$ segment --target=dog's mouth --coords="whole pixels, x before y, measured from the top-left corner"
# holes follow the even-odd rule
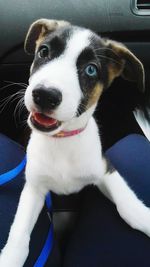
[[[41,131],[48,132],[56,130],[59,126],[60,128],[61,122],[42,113],[36,112],[33,113],[31,113],[30,118],[30,120],[33,126],[39,130]]]

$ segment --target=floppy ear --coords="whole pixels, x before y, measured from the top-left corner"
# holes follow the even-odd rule
[[[56,30],[57,28],[69,25],[69,22],[60,20],[41,19],[40,19],[31,24],[31,25],[28,31],[25,41],[24,47],[25,51],[29,54],[34,54],[36,48],[44,39],[47,34],[52,32]]]
[[[131,81],[137,82],[138,87],[140,91],[144,91],[145,87],[145,74],[143,65],[137,57],[125,46],[121,43],[115,41],[109,40],[105,40],[106,50],[106,54],[109,59],[110,56],[110,60],[108,64],[109,84],[113,81],[115,77],[117,77],[121,75],[124,79]]]

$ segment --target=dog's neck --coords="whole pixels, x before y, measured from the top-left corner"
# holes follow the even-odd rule
[[[72,131],[80,129],[85,129],[87,125],[95,110],[96,106],[96,104],[95,104],[86,111],[81,115],[78,117],[76,117],[67,122],[66,121],[63,125],[63,129],[61,130],[66,131]]]
[[[79,134],[84,131],[84,130],[86,127],[86,126],[83,128],[78,129],[74,130],[66,131],[61,131],[58,133],[54,135],[53,136],[53,137],[58,138],[62,138],[74,136]]]
[[[93,117],[93,114],[95,110],[96,106],[96,104],[95,104],[82,114],[80,116],[72,118],[72,119],[68,121],[63,123],[62,126],[59,131],[55,131],[51,134],[47,134],[44,136],[53,137],[67,137],[77,135],[85,130],[87,127],[91,118]],[[39,131],[38,132],[39,134]],[[43,136],[43,133],[42,134]]]

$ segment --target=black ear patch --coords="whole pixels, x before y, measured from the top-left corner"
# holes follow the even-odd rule
[[[67,41],[72,33],[72,28],[70,27],[64,28],[66,27],[62,28],[61,28],[49,35],[48,36],[45,40],[49,45],[50,47],[50,58],[53,59],[59,57],[64,51],[66,47]]]
[[[145,74],[143,65],[137,57],[125,46],[121,43],[115,41],[109,40],[105,40],[105,44],[107,52],[108,58],[111,54],[110,58],[114,53],[114,57],[118,60],[114,60],[109,64],[108,68],[109,76],[109,85],[116,77],[121,76],[125,79],[131,81],[136,82],[139,90],[144,92],[145,86]]]
[[[42,25],[38,24],[40,25],[37,25],[37,27],[33,27],[32,31],[32,35],[31,33],[26,40],[25,45],[25,52],[29,54],[34,54],[35,51],[36,41],[39,37],[41,32],[42,32]]]
[[[52,39],[51,37],[49,41],[49,38],[47,38],[44,40],[44,44],[46,44],[49,48],[50,51],[49,56],[49,60],[51,60],[60,56],[63,52],[65,50],[66,44],[65,40],[63,40],[59,37],[58,36],[54,36]]]
[[[67,43],[72,33],[72,27],[68,26],[66,27],[62,27],[51,33],[46,36],[37,49],[37,50],[35,53],[34,61],[32,65],[32,69],[31,72],[32,74],[38,70],[41,66],[56,58],[57,58],[63,54],[66,48]],[[44,47],[44,46],[48,48],[49,52],[47,57],[39,57],[39,52],[42,47]]]
[[[55,31],[56,29],[70,25],[70,23],[66,21],[56,20],[43,19],[39,19],[32,24],[29,29],[26,37],[24,47],[25,51],[29,54],[34,54],[36,47],[36,45],[40,43],[45,37],[48,34]]]

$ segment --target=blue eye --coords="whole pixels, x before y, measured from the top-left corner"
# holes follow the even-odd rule
[[[97,76],[97,68],[94,64],[90,64],[85,68],[85,72],[88,76],[92,77]]]

